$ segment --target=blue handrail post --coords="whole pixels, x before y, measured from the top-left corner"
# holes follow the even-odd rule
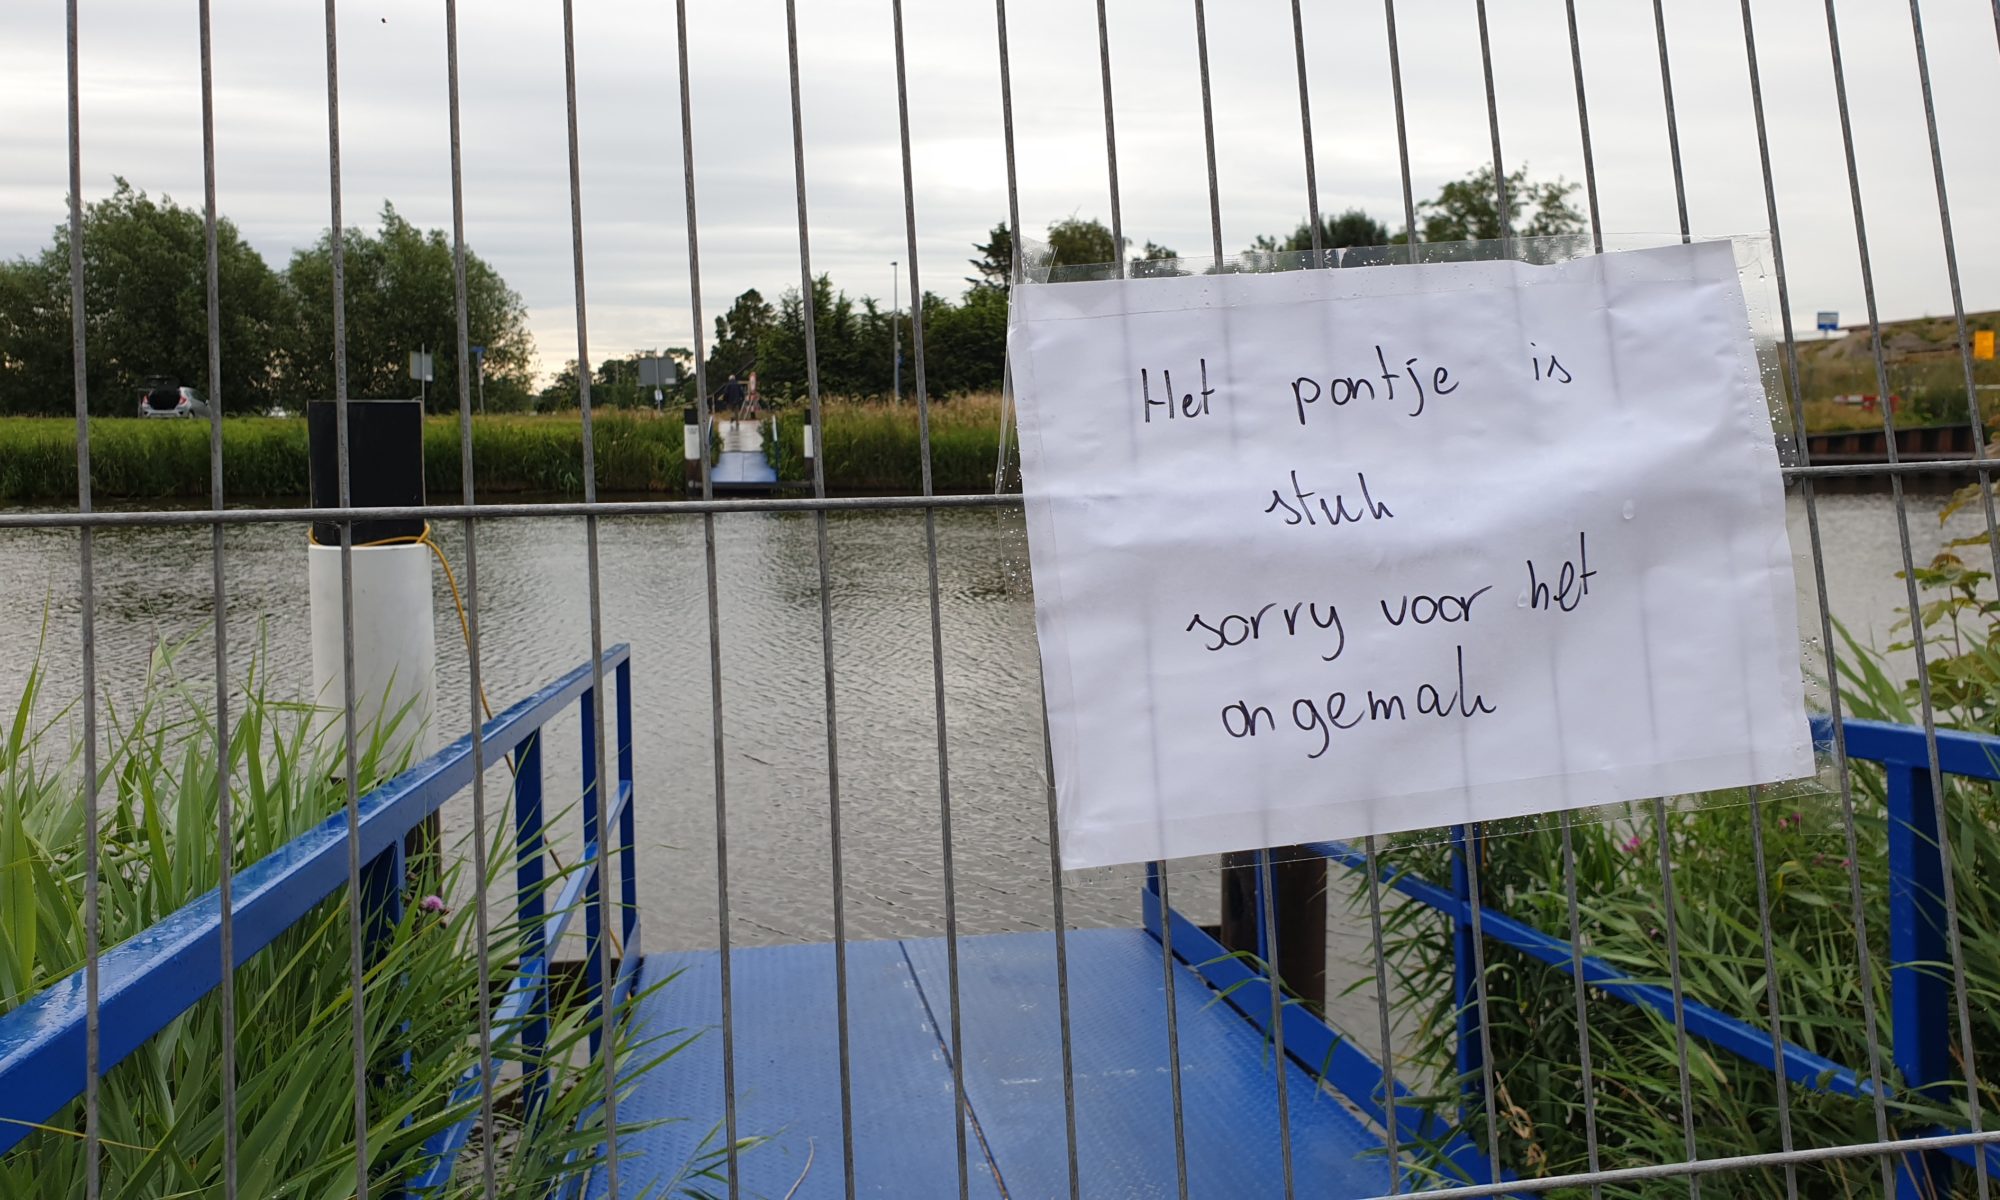
[[[597,719],[597,690],[595,686],[584,691],[579,703],[584,848],[577,868],[584,873],[582,900],[585,922],[583,1007],[594,1012],[605,982],[600,958],[604,926],[603,915],[604,805],[596,753]],[[602,1027],[593,1025],[589,1039],[592,1056],[599,1054],[602,1035]]]
[[[522,940],[523,972],[532,997],[520,1035],[527,1064],[540,1064],[546,1047],[549,1030],[547,989],[551,948],[547,945],[545,923],[545,844],[542,800],[543,778],[541,738],[539,730],[515,746],[516,914]],[[528,1113],[538,1110],[547,1089],[546,1077],[538,1065],[525,1066],[524,1099]]]
[[[1454,966],[1453,981],[1456,1010],[1456,1058],[1462,1096],[1461,1125],[1482,1098],[1483,1062],[1479,1024],[1477,958],[1472,924],[1469,918],[1472,905],[1479,903],[1472,888],[1469,854],[1478,853],[1479,835],[1474,825],[1455,826],[1452,836],[1452,889],[1458,908],[1448,916],[1452,922]]]
[[[1893,1061],[1907,1088],[1935,1100],[1948,1100],[1952,1068],[1950,1040],[1948,983],[1941,966],[1947,956],[1943,902],[1943,864],[1928,763],[1886,763],[1889,867],[1889,932],[1891,965]],[[1934,1200],[1950,1193],[1951,1163],[1943,1153],[1905,1155],[1898,1160],[1897,1200]]]
[[[360,875],[365,954],[370,959],[376,957],[403,918],[405,882],[407,870],[403,838],[398,838],[362,866]]]
[[[631,661],[628,657],[616,667],[616,708],[618,796],[624,797],[629,790],[633,796],[624,802],[619,814],[618,825],[620,879],[622,959],[629,965],[639,962],[639,951],[636,939],[639,923],[637,884],[635,808],[636,790],[634,759]]]

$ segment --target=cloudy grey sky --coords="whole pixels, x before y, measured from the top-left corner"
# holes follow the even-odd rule
[[[574,0],[591,357],[691,340],[673,7],[667,0]],[[544,365],[575,355],[560,0],[464,0],[460,3],[467,238],[524,296]],[[749,285],[773,295],[799,280],[782,0],[688,0],[703,302],[711,315]],[[328,224],[323,9],[315,0],[214,0],[220,207],[276,267]],[[905,258],[889,0],[799,0],[813,264],[850,292],[888,296],[892,261]],[[908,0],[906,11],[919,263],[926,289],[957,293],[972,243],[1007,212],[993,6],[981,0]],[[419,225],[449,227],[442,0],[341,0],[339,21],[344,187],[349,224],[368,222],[386,198]],[[102,195],[118,173],[145,190],[199,202],[201,170],[195,0],[81,0],[83,168],[87,196]],[[1876,281],[1885,318],[1950,311],[1906,0],[1838,0]],[[1818,307],[1861,320],[1862,298],[1821,0],[1755,0],[1794,312],[1808,329]],[[1207,251],[1208,207],[1191,2],[1115,0],[1109,5],[1125,229],[1192,254]],[[1224,245],[1231,253],[1302,218],[1306,194],[1288,0],[1208,0]],[[1109,216],[1094,11],[1086,0],[1010,0],[1022,219],[1030,234],[1065,215]],[[1697,233],[1754,233],[1766,228],[1737,0],[1667,0],[1666,9],[1690,212]],[[1651,8],[1647,0],[1577,0],[1604,224],[1611,234],[1672,231],[1675,212]],[[1362,207],[1395,226],[1401,204],[1382,5],[1371,0],[1306,0],[1304,10],[1322,208]],[[2000,113],[2000,56],[1987,0],[1924,0],[1924,15],[1968,306],[2000,309],[1993,114]],[[0,3],[0,256],[34,253],[62,217],[66,174],[62,0]],[[1399,0],[1414,182],[1420,197],[1490,157],[1472,0]],[[1581,180],[1583,167],[1561,0],[1491,0],[1501,131],[1507,161]]]

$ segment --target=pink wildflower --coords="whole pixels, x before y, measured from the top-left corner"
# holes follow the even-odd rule
[[[1624,853],[1637,853],[1641,848],[1643,843],[1639,835],[1635,834],[1619,844],[1621,849]]]
[[[434,894],[423,897],[419,903],[419,907],[425,911],[435,913],[441,913],[446,911],[446,907],[441,897]]]

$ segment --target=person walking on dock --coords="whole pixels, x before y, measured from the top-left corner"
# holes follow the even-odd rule
[[[719,407],[725,411],[740,413],[745,401],[745,390],[734,374],[729,374],[721,393]]]

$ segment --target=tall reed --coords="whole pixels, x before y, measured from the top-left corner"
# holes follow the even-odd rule
[[[109,949],[216,886],[217,776],[228,773],[234,805],[231,855],[239,871],[337,811],[345,791],[333,779],[338,748],[315,744],[311,710],[270,698],[254,668],[233,710],[228,748],[217,755],[212,713],[175,672],[171,651],[161,651],[136,711],[107,713],[100,773],[99,884],[104,946]],[[340,1198],[355,1192],[355,1053],[352,1039],[347,896],[343,888],[235,971],[239,1196]],[[459,853],[414,863],[402,918],[372,951],[363,987],[370,1192],[387,1195],[424,1163],[424,1140],[478,1110],[477,1100],[453,1101],[457,1082],[477,1064],[478,964],[470,899],[480,887]],[[0,1013],[83,965],[84,822],[79,795],[80,752],[65,715],[38,727],[33,716],[45,676],[30,671],[0,752]],[[223,1167],[220,1006],[211,993],[106,1074],[99,1094],[104,1197],[219,1196]],[[585,1051],[602,1013],[595,1006],[557,1008],[545,1061],[551,1098],[533,1111],[523,1106],[521,1072],[504,1069],[495,1090],[498,1126],[491,1132],[503,1195],[537,1197],[578,1173],[601,1137],[602,1070]],[[66,1200],[84,1195],[83,1106],[75,1101],[0,1160],[0,1199]],[[497,903],[485,949],[495,994],[518,978],[528,929]],[[624,1088],[686,1043],[640,1041],[620,1024],[618,1060]],[[360,778],[380,778],[401,765],[384,760],[385,730],[363,741]],[[448,1195],[479,1195],[477,1152],[467,1152]],[[714,1154],[688,1163],[674,1195],[715,1179]],[[489,853],[492,886],[512,863],[503,823]],[[501,1067],[522,1057],[502,1028]],[[557,869],[546,886],[559,889],[567,875]]]

